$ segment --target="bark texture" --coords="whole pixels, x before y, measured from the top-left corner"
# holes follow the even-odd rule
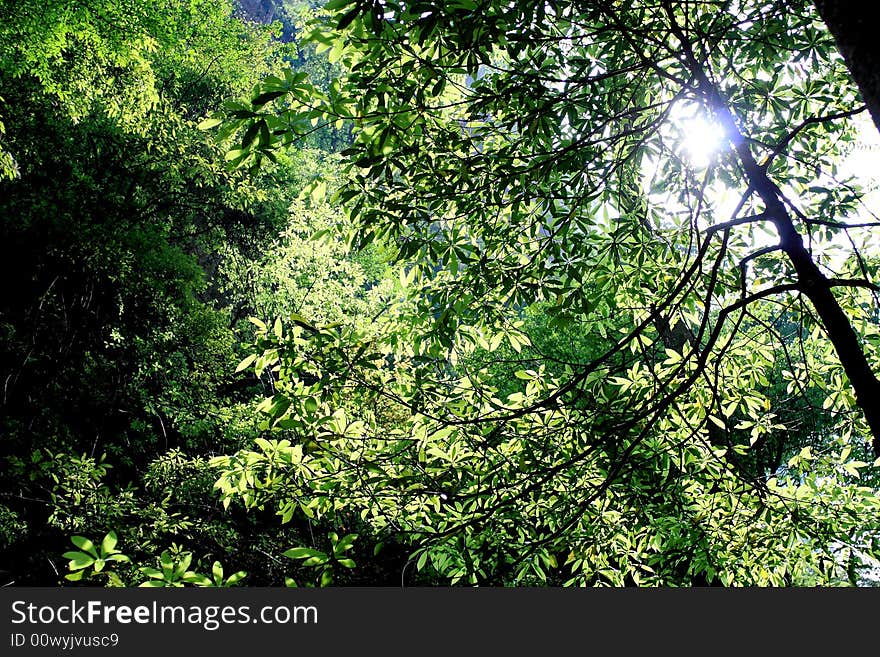
[[[880,5],[874,0],[814,0],[816,8],[832,35],[855,81],[868,108],[876,127],[880,130]]]

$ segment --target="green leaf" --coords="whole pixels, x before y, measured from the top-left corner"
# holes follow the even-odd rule
[[[336,29],[338,30],[342,30],[346,28],[356,19],[360,12],[360,6],[356,6],[348,12],[341,18],[337,24]]]
[[[114,551],[118,541],[116,533],[112,531],[106,535],[102,541],[101,548],[102,554],[106,555]]]
[[[325,554],[321,553],[320,556],[316,556],[310,557],[305,560],[302,565],[306,567],[311,567],[326,564],[329,560],[329,556]]]
[[[347,534],[337,541],[336,542],[334,548],[334,554],[338,555],[352,548],[354,543],[358,536],[357,534]]]
[[[257,354],[251,354],[242,360],[237,366],[234,373],[238,373],[248,368],[254,363],[257,358]]]
[[[204,587],[211,587],[214,583],[209,577],[195,572],[187,572],[182,576],[182,581]]]
[[[226,582],[226,586],[233,586],[243,579],[247,576],[247,571],[238,571],[230,575]]]
[[[98,553],[94,544],[87,538],[80,536],[71,536],[71,542],[79,548],[96,558],[98,558]]]
[[[302,559],[310,557],[326,557],[325,553],[311,548],[301,547],[292,548],[281,554],[286,557],[294,559]]]
[[[324,9],[328,11],[333,11],[341,9],[357,1],[358,0],[331,0],[324,5]]]
[[[269,102],[285,95],[288,92],[284,90],[277,90],[275,91],[267,91],[260,94],[253,98],[251,102],[254,107],[261,107]]]
[[[253,144],[260,132],[260,122],[259,121],[250,125],[242,138],[240,153],[245,151]]]
[[[192,562],[193,557],[191,553],[187,552],[180,555],[180,559],[176,567],[175,571],[178,576],[184,576],[189,573],[186,572]]]
[[[70,560],[68,566],[70,570],[77,570],[88,567],[95,562],[96,558],[82,552],[74,552],[65,552],[62,556],[65,558]]]
[[[198,124],[197,129],[201,131],[206,131],[216,127],[222,124],[223,120],[219,118],[209,118],[204,120]]]
[[[301,315],[293,312],[289,314],[290,320],[300,326],[307,329],[312,331],[317,332],[318,329]]]

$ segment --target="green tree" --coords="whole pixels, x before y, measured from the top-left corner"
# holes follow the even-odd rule
[[[821,19],[809,2],[690,3],[546,2],[365,3],[334,0],[310,36],[346,73],[323,93],[300,78],[266,79],[247,113],[229,118],[233,129],[266,126],[268,138],[241,142],[234,155],[241,165],[305,136],[313,123],[352,122],[356,128],[344,182],[335,198],[349,210],[356,247],[378,242],[396,253],[410,297],[365,330],[284,324],[262,331],[256,368],[275,367],[282,399],[264,405],[274,426],[302,426],[318,446],[276,445],[222,459],[221,491],[255,506],[274,502],[285,519],[355,510],[379,532],[400,533],[411,541],[417,566],[457,582],[683,583],[768,584],[857,581],[859,567],[872,564],[878,499],[874,490],[855,481],[869,465],[870,440],[880,440],[876,304],[878,256],[856,181],[838,179],[837,164],[856,135],[852,118],[865,109]],[[531,351],[516,372],[523,388],[502,393],[490,370],[501,343],[519,354],[532,343],[521,315],[534,304],[601,349],[561,365]],[[828,417],[817,444],[804,446],[771,472],[748,467],[749,453],[786,429],[774,389],[820,402]],[[688,131],[713,125],[722,143],[704,164],[688,156]],[[382,403],[402,409],[395,423],[371,411]],[[373,401],[353,410],[344,400],[353,388]]]
[[[62,552],[70,534],[103,535],[115,529],[139,559],[159,553],[173,540],[192,542],[199,551],[235,548],[233,519],[218,519],[220,506],[202,504],[212,488],[203,454],[234,449],[257,434],[247,390],[257,384],[234,375],[238,338],[217,288],[218,253],[255,253],[287,223],[287,205],[295,193],[272,183],[272,173],[255,181],[227,169],[218,149],[206,141],[197,124],[226,98],[248,94],[256,76],[281,63],[285,47],[273,41],[271,31],[234,20],[230,4],[213,2],[133,3],[3,2],[0,30],[0,84],[3,88],[4,150],[15,157],[16,176],[0,181],[0,270],[5,281],[0,298],[0,417],[4,548],[16,581],[45,583],[56,580],[49,559]]]

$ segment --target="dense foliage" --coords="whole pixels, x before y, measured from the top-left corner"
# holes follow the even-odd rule
[[[41,2],[0,2],[0,260],[5,283],[0,302],[1,547],[5,582],[165,586],[384,584],[747,585],[863,584],[872,581],[879,547],[875,452],[880,348],[877,226],[865,175],[846,177],[843,164],[864,133],[858,89],[815,8],[802,0],[731,2],[329,2],[323,10],[305,2]]]
[[[54,584],[67,570],[61,556],[74,534],[99,538],[114,530],[126,554],[147,568],[162,551],[197,551],[203,571],[216,559],[244,564],[252,580],[270,582],[277,565],[261,553],[276,555],[299,540],[297,531],[269,532],[263,519],[232,517],[211,501],[215,476],[207,464],[208,457],[247,445],[259,432],[253,409],[261,382],[235,373],[240,341],[252,339],[249,315],[280,311],[307,288],[306,273],[292,277],[288,265],[314,266],[316,252],[331,273],[329,282],[311,281],[313,302],[336,295],[336,265],[348,267],[346,296],[358,296],[352,288],[371,281],[370,258],[349,264],[338,248],[297,250],[293,236],[303,234],[303,216],[289,207],[306,180],[333,167],[322,153],[304,151],[281,159],[272,171],[252,177],[228,170],[221,151],[196,128],[207,112],[248,92],[257,78],[282,66],[290,48],[277,43],[270,30],[232,18],[232,6],[194,1],[186,4],[106,3],[101,7],[76,3],[12,3],[2,9],[4,148],[14,166],[12,178],[0,184],[3,293],[0,302],[3,461],[0,537],[6,581]],[[139,581],[135,567],[120,561],[130,583]],[[246,543],[262,553],[241,550]]]

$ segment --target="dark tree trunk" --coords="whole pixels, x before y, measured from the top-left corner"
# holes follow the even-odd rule
[[[817,10],[833,36],[840,52],[858,87],[876,126],[880,131],[880,38],[878,38],[878,25],[880,25],[880,8],[875,1],[857,0],[814,0]]]
[[[880,455],[880,384],[868,361],[859,339],[850,321],[832,292],[833,285],[814,262],[779,195],[779,191],[766,172],[755,160],[745,139],[739,132],[735,120],[718,92],[701,71],[696,74],[704,91],[712,101],[730,135],[750,185],[762,200],[780,235],[780,246],[787,255],[796,273],[800,291],[810,300],[824,326],[827,335],[833,345],[855,393],[856,401],[862,410],[873,437],[873,448],[876,455]]]

